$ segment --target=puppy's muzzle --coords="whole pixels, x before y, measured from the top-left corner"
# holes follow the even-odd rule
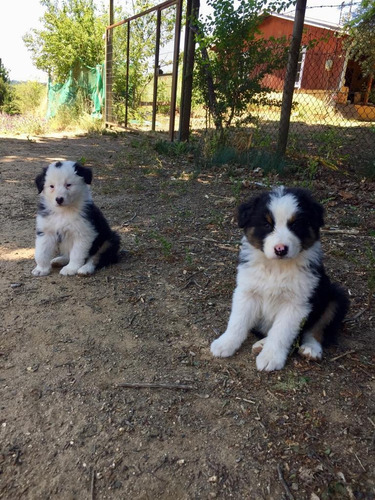
[[[56,199],[55,199],[57,204],[60,205],[62,205],[64,201],[64,198],[62,197],[56,197]]]

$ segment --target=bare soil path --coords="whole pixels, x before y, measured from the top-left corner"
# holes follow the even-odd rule
[[[375,498],[375,383],[374,312],[370,305],[374,276],[374,183],[325,171],[319,172],[311,187],[327,208],[327,228],[338,227],[340,231],[325,231],[323,238],[328,272],[350,290],[352,305],[340,345],[327,351],[322,363],[309,363],[292,353],[283,372],[267,374],[257,372],[251,353],[251,338],[231,360],[212,359],[208,345],[226,326],[234,284],[239,234],[234,217],[236,204],[262,188],[253,182],[280,182],[282,179],[225,167],[194,173],[194,164],[189,156],[167,157],[156,153],[150,136],[130,133],[123,136],[19,138],[0,137],[0,499],[227,499],[351,499],[368,500]],[[42,167],[57,159],[82,160],[94,170],[93,192],[95,201],[122,237],[122,262],[89,278],[61,277],[57,272],[42,278],[32,278],[35,216],[38,197],[33,180]]]

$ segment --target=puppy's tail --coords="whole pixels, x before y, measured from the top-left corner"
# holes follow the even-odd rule
[[[329,345],[333,343],[336,343],[338,335],[344,319],[347,313],[349,308],[350,302],[348,295],[342,287],[335,283],[330,283],[330,289],[331,303],[335,309],[334,315],[331,320],[326,326],[324,330],[323,339],[324,345]]]
[[[121,240],[119,235],[116,231],[111,231],[110,235],[106,242],[107,243],[107,247],[101,255],[99,261],[97,265],[97,269],[99,269],[118,262],[119,258],[119,252]]]

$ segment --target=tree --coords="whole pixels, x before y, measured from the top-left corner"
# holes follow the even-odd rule
[[[285,38],[279,39],[271,38],[267,40],[262,38],[259,29],[260,24],[267,14],[265,10],[266,6],[271,11],[284,9],[293,2],[276,1],[266,4],[264,0],[239,0],[236,9],[232,0],[207,0],[214,12],[204,23],[200,21],[196,27],[197,34],[198,50],[196,58],[197,66],[197,83],[200,94],[212,117],[216,128],[220,130],[231,125],[234,119],[239,117],[243,114],[250,104],[260,98],[263,93],[268,90],[262,83],[264,76],[286,66],[287,47]]]
[[[17,110],[13,103],[14,96],[12,87],[10,83],[9,74],[8,70],[3,66],[0,59],[0,111],[4,111],[12,114],[17,112]]]
[[[360,65],[365,76],[371,77],[375,75],[375,0],[362,0],[361,4],[354,13],[353,18],[346,23],[345,30],[347,34],[346,43],[349,53],[349,57],[357,61]]]
[[[104,48],[103,37],[106,23],[104,15],[97,16],[94,0],[41,0],[41,4],[47,8],[42,20],[43,27],[41,30],[33,29],[23,37],[24,42],[31,53],[33,62],[37,68],[47,72],[57,84],[65,81],[71,70],[77,68],[82,65],[94,67],[104,61]]]

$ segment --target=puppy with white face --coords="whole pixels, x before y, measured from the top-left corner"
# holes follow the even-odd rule
[[[35,180],[40,196],[36,225],[35,259],[37,265],[31,273],[35,276],[49,275],[52,266],[62,267],[59,274],[66,275],[90,275],[97,269],[116,262],[118,258],[120,239],[117,233],[111,230],[105,218],[99,209],[92,201],[90,186],[92,179],[92,173],[90,169],[71,161],[57,162],[51,164],[38,175]]]
[[[237,285],[234,292],[231,313],[226,331],[210,345],[213,356],[228,357],[235,353],[247,337],[250,329],[264,337],[253,345],[253,352],[257,354],[256,363],[258,370],[270,371],[283,369],[289,352],[296,337],[301,333],[300,355],[312,360],[321,360],[323,351],[322,346],[333,341],[348,309],[349,301],[343,289],[331,282],[325,272],[322,260],[323,256],[320,241],[320,227],[324,225],[323,207],[314,200],[307,190],[280,187],[268,193],[262,194],[239,207],[239,226],[244,229],[237,271]]]

